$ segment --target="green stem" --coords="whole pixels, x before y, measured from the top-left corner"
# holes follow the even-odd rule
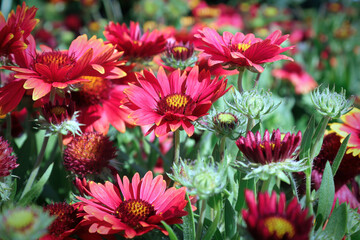
[[[197,228],[196,233],[196,240],[200,240],[202,236],[202,230],[205,217],[205,213],[207,201],[208,200],[204,199],[202,200],[201,201],[201,205],[200,216],[199,216]]]
[[[11,113],[9,112],[6,116],[6,131],[5,135],[6,139],[10,144],[11,136],[11,131],[12,127],[11,124],[12,126],[11,121]]]
[[[64,148],[62,136],[64,136],[60,133],[58,133],[58,144],[60,149],[61,157],[63,157]]]
[[[259,81],[259,79],[261,74],[260,71],[257,75],[256,80],[255,78],[254,88],[256,88]]]
[[[313,208],[311,196],[311,175],[312,167],[310,164],[309,170],[308,168],[305,172],[306,178],[306,206],[309,210],[309,216],[313,215]]]
[[[246,134],[249,130],[250,132],[253,127],[254,127],[255,123],[253,118],[249,116],[246,118],[248,118],[246,130]]]
[[[238,90],[241,94],[243,91],[243,85],[242,81],[244,70],[244,68],[238,68],[239,73],[238,76],[237,84],[238,88]]]
[[[49,138],[49,136],[45,136],[40,152],[38,156],[35,164],[31,173],[24,189],[22,193],[21,198],[30,190],[38,173],[40,166],[41,163],[43,159],[48,142]]]
[[[272,192],[273,188],[273,187],[275,184],[275,178],[272,176],[270,176],[267,180],[263,181],[261,191],[262,192],[264,193],[267,192],[270,194]]]
[[[174,156],[173,163],[178,163],[180,154],[180,131],[178,130],[177,129],[174,133]]]
[[[220,156],[220,160],[221,162],[224,160],[225,154],[224,154],[225,152],[225,148],[226,138],[224,135],[220,140],[220,150],[219,148]]]

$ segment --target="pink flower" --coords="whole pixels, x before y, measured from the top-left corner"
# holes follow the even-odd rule
[[[281,36],[281,31],[277,30],[271,34],[264,40],[257,38],[252,34],[243,35],[243,33],[239,32],[234,35],[225,31],[221,37],[213,28],[204,27],[206,28],[199,30],[199,33],[194,36],[200,40],[196,47],[203,51],[201,55],[209,58],[209,65],[222,64],[227,67],[234,68],[245,67],[254,72],[261,72],[264,70],[262,66],[264,63],[273,62],[283,59],[288,60],[293,60],[290,57],[280,54],[292,48],[292,46],[283,48],[279,45],[282,43],[288,38],[288,35]]]
[[[271,72],[274,77],[286,80],[293,84],[295,88],[295,92],[298,94],[305,94],[312,91],[314,89],[318,86],[317,82],[305,71],[304,70],[301,65],[295,62],[289,62],[285,64],[284,65],[282,69],[275,69]]]
[[[107,181],[103,184],[97,183],[90,181],[81,187],[83,183],[77,181],[78,189],[92,198],[77,197],[81,202],[77,203],[84,211],[84,224],[90,225],[89,230],[90,233],[97,233],[106,235],[118,233],[127,238],[132,238],[136,236],[142,235],[154,229],[158,229],[162,232],[167,235],[167,231],[161,227],[161,221],[165,221],[168,224],[175,224],[182,223],[181,217],[188,214],[183,210],[188,202],[185,199],[185,188],[177,189],[173,187],[166,190],[166,183],[161,175],[153,178],[153,174],[149,171],[141,180],[137,172],[132,179],[132,184],[126,176],[121,180],[117,174],[117,184],[115,185]]]

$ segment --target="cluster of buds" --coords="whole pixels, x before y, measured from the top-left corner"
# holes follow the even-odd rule
[[[234,140],[238,137],[241,133],[240,127],[244,125],[246,120],[243,116],[235,113],[231,111],[226,111],[218,113],[215,109],[211,109],[208,115],[203,117],[201,121],[198,121],[199,125],[199,129],[206,130],[213,132],[217,135],[222,137],[224,136]]]
[[[214,195],[214,194],[221,193],[226,185],[227,171],[228,164],[225,160],[221,163],[216,163],[212,158],[206,159],[200,157],[195,161],[191,161],[181,160],[177,163],[174,163],[172,169],[174,174],[167,174],[171,179],[186,187],[187,191],[190,195],[197,195],[201,199],[206,199]]]
[[[42,110],[42,114],[44,118],[43,120],[38,120],[39,128],[47,130],[47,135],[55,134],[59,134],[66,135],[70,132],[70,133],[79,135],[81,132],[80,127],[82,124],[77,121],[78,113],[75,109],[75,104],[71,100],[69,104],[67,104],[65,99],[61,104],[57,100],[53,103],[49,102],[43,105]]]
[[[4,210],[0,216],[0,222],[1,220],[0,229],[0,234],[1,238],[5,240],[12,239],[21,239],[36,240],[43,236],[47,231],[48,226],[51,224],[55,217],[50,217],[48,213],[44,212],[42,208],[35,206],[30,206],[28,207],[18,207],[11,209]]]
[[[167,44],[165,51],[165,55],[162,58],[162,60],[166,66],[168,66],[176,69],[181,68],[179,69],[184,70],[188,67],[193,67],[197,59],[196,55],[194,55],[194,48],[193,44],[188,43],[184,44],[181,42],[179,43],[173,42]]]
[[[249,91],[245,91],[241,93],[234,88],[233,97],[234,101],[234,105],[226,102],[229,107],[234,110],[243,114],[244,115],[253,119],[259,119],[263,116],[272,112],[277,109],[281,102],[275,103],[273,98],[271,92],[267,92],[262,89],[260,90],[255,89]]]
[[[328,87],[324,89],[324,90],[320,92],[320,87],[316,89],[311,93],[311,99],[316,109],[321,115],[330,117],[331,118],[338,118],[351,110],[353,105],[354,99],[352,98],[348,100],[346,98],[346,91],[342,89],[340,93],[335,92],[335,90],[330,91]]]

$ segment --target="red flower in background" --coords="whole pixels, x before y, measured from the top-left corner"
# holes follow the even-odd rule
[[[234,35],[228,32],[224,32],[222,36],[213,29],[207,27],[199,31],[199,33],[194,36],[199,39],[201,43],[195,46],[203,51],[201,55],[209,58],[209,65],[221,64],[233,68],[245,67],[252,71],[261,72],[264,70],[261,65],[265,63],[272,62],[284,59],[287,60],[293,60],[290,57],[280,54],[293,47],[287,47],[283,48],[279,45],[284,42],[288,37],[288,35],[282,36],[281,31],[277,30],[271,34],[264,40],[257,38],[252,34],[243,35],[245,34],[239,32]]]
[[[81,182],[77,180],[77,186],[80,191],[91,197],[90,199],[83,197],[77,197],[81,202],[77,203],[84,212],[84,224],[89,225],[89,233],[97,233],[107,235],[118,233],[127,238],[131,238],[142,235],[154,229],[158,229],[162,232],[167,235],[167,231],[162,228],[160,222],[164,221],[168,224],[177,224],[182,223],[181,217],[187,215],[187,212],[183,210],[188,202],[185,199],[185,188],[177,189],[173,187],[166,190],[166,183],[161,175],[153,178],[153,174],[149,171],[141,180],[138,173],[134,174],[131,184],[128,178],[124,176],[122,181],[117,174],[117,186],[107,181],[105,184],[96,183],[92,181],[86,182],[83,188]]]
[[[173,132],[180,128],[184,129],[186,133],[190,136],[194,133],[194,127],[192,123],[200,117],[206,115],[208,111],[216,100],[226,93],[227,80],[216,78],[212,80],[209,72],[204,72],[199,73],[197,65],[189,73],[185,72],[181,75],[179,69],[171,73],[168,78],[161,66],[158,72],[157,77],[151,72],[144,70],[143,75],[137,74],[138,85],[132,85],[124,91],[128,99],[127,107],[133,111],[129,116],[134,119],[135,124],[142,126],[144,125],[153,124],[147,134],[154,130],[157,137],[161,136],[171,131]]]
[[[83,177],[87,175],[94,174],[101,174],[103,170],[110,169],[111,171],[115,170],[113,166],[109,163],[116,157],[116,149],[113,145],[109,138],[99,133],[93,132],[88,132],[76,137],[67,145],[67,147],[64,152],[64,165],[66,170],[70,171],[76,175]]]
[[[104,35],[109,42],[115,45],[119,51],[123,51],[124,53],[123,57],[126,59],[142,59],[146,60],[164,51],[166,44],[166,39],[163,34],[156,30],[142,34],[140,28],[139,23],[131,22],[129,29],[124,22],[121,26],[119,23],[110,22],[108,26],[105,27]]]
[[[69,50],[57,51],[47,47],[43,47],[42,53],[36,53],[35,42],[31,37],[29,48],[14,57],[19,67],[15,67],[9,66],[4,68],[15,72],[14,78],[18,79],[0,89],[0,109],[3,114],[14,109],[21,99],[26,89],[32,90],[32,99],[35,101],[44,97],[50,93],[54,89],[63,89],[74,83],[87,82],[88,80],[85,76],[104,77],[111,79],[116,79],[124,76],[127,74],[118,67],[119,63],[118,60],[122,53],[117,52],[114,46],[110,44],[104,44],[102,40],[95,37],[95,36],[88,40],[87,35],[82,35],[75,39],[71,44]]]
[[[295,93],[300,94],[305,94],[310,92],[318,86],[317,82],[303,69],[301,65],[295,62],[287,62],[289,63],[285,63],[282,69],[275,69],[272,71],[272,75],[277,78],[283,79],[288,81],[294,85],[295,89]]]
[[[16,13],[12,10],[8,16],[7,21],[5,19],[2,13],[0,11],[0,56],[7,56],[12,53],[26,49],[28,43],[25,39],[28,37],[39,21],[39,19],[35,19],[37,8],[33,7],[30,8],[23,2],[22,6],[17,6]]]
[[[0,177],[4,177],[10,175],[10,171],[18,167],[20,165],[16,163],[17,157],[13,155],[13,150],[9,145],[7,141],[0,136]]]
[[[54,240],[73,239],[69,237],[73,234],[81,220],[81,218],[77,218],[77,210],[74,205],[70,205],[64,202],[62,203],[55,203],[44,206],[44,211],[48,212],[52,216],[56,217],[55,219],[48,228],[48,234],[40,238],[40,240]]]
[[[249,190],[245,190],[245,199],[248,206],[248,210],[243,210],[242,214],[243,218],[246,223],[249,232],[255,240],[308,240],[312,225],[313,216],[307,218],[308,212],[307,210],[302,211],[301,206],[295,197],[286,207],[285,193],[281,193],[278,202],[277,197],[274,191],[270,197],[268,193],[258,193],[257,202],[255,198],[254,193]]]

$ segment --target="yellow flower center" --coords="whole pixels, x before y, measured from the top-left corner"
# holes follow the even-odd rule
[[[295,234],[295,229],[292,223],[288,221],[288,220],[281,217],[279,217],[273,216],[275,217],[270,217],[265,220],[264,223],[265,226],[268,230],[271,235],[273,235],[275,234],[277,238],[281,239],[287,234],[288,239],[291,239]]]
[[[55,116],[60,116],[61,114],[65,114],[66,112],[66,108],[62,106],[56,106],[52,108],[51,108],[50,112],[53,114],[57,115]]]
[[[82,89],[84,91],[89,93],[92,92],[100,92],[104,89],[106,88],[105,80],[101,77],[89,76],[82,76],[81,78],[90,80],[87,82],[83,82]]]
[[[172,48],[173,52],[181,54],[183,52],[188,52],[188,48],[187,48],[183,46],[177,46]]]
[[[147,202],[142,200],[132,199],[120,203],[119,207],[115,210],[115,214],[125,223],[126,223],[132,226],[137,226],[139,221],[146,221],[148,218],[156,213],[154,207]]]
[[[173,110],[182,108],[186,106],[189,100],[187,96],[179,94],[174,94],[166,97],[166,103],[169,108]]]
[[[233,115],[229,113],[221,113],[217,115],[218,120],[222,123],[224,123],[228,124],[236,122],[237,120],[234,115]]]
[[[270,146],[273,151],[275,147],[275,143],[269,143]],[[265,147],[263,143],[259,143],[261,144],[259,146],[263,149],[265,149]]]
[[[241,43],[237,44],[237,47],[239,51],[245,52],[251,45],[251,41],[247,42],[249,43]]]

